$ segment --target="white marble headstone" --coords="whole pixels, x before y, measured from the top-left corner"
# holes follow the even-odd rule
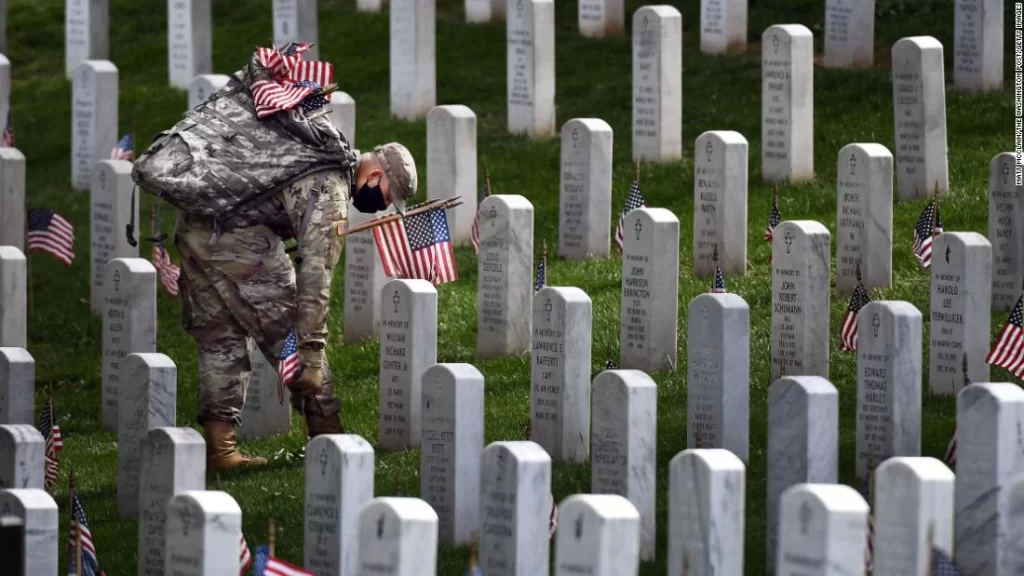
[[[272,9],[273,17],[273,36],[275,45],[282,48],[291,42],[301,42],[313,45],[304,54],[305,60],[319,60],[317,0],[274,0]]]
[[[528,200],[520,195],[489,195],[480,205],[477,305],[477,358],[484,359],[520,354],[530,349],[531,335],[531,310],[534,287],[533,255],[534,249],[534,207]]]
[[[4,48],[0,48],[0,118],[3,118],[5,123],[10,111],[11,65],[10,60],[2,54],[7,50]],[[3,26],[3,21],[5,9],[3,0],[0,0],[0,26]],[[5,34],[5,30],[0,29],[0,42],[2,42]]]
[[[1007,539],[1010,513],[1007,498],[1013,480],[1024,473],[1024,390],[1016,383],[973,382],[957,394],[957,448],[955,506],[955,558],[966,574],[1010,574],[1001,568],[1008,560],[1010,546]]]
[[[838,481],[838,430],[839,426],[838,403],[838,390],[827,380],[817,376],[787,376],[775,381],[768,389],[767,485],[767,566],[770,573],[775,569],[778,538],[780,499],[784,491],[795,484],[806,483],[833,483]]]
[[[479,568],[489,576],[534,576],[547,572],[549,564],[549,521],[552,503],[551,486],[551,458],[541,446],[532,442],[493,442],[484,449],[481,471]]]
[[[388,5],[388,0],[356,0],[356,8],[358,12],[365,12],[376,13],[386,9]]]
[[[260,350],[252,338],[247,338],[247,347],[250,363],[250,376],[241,416],[241,423],[237,429],[239,439],[244,441],[267,437],[288,432],[291,426],[292,410],[289,400],[290,393],[279,389],[279,377],[277,367],[271,364]]]
[[[614,494],[627,498],[640,514],[640,558],[645,561],[654,561],[656,542],[656,508],[657,384],[646,374],[637,370],[611,370],[602,372],[594,379],[592,399],[593,429],[593,458],[591,472],[591,491],[595,494]]]
[[[108,158],[121,137],[117,134],[118,126],[119,72],[114,64],[105,60],[89,60],[80,64],[72,73],[71,128],[71,161],[72,187],[77,190],[89,190],[95,163]]]
[[[714,448],[710,449],[688,449],[676,455],[669,464],[668,574],[685,574],[684,565],[688,564],[688,576],[742,576],[744,563],[744,535],[746,468],[743,462],[728,450]]]
[[[744,462],[749,462],[750,307],[739,295],[731,293],[706,293],[696,296],[689,304],[687,315],[687,368],[687,446],[694,448],[722,448],[730,451]]]
[[[593,313],[591,298],[579,288],[548,286],[533,296],[531,371],[531,440],[545,448],[555,462],[585,463],[588,459],[591,415],[590,406],[591,390],[590,381]]]
[[[65,30],[65,72],[67,77],[71,78],[76,68],[82,63],[88,60],[108,60],[109,26],[109,13],[108,0],[64,0]]]
[[[44,455],[45,449],[43,436],[35,426],[30,424],[15,424],[11,425],[0,425],[0,489],[15,488],[44,488]]]
[[[748,0],[702,0],[700,10],[700,49],[702,53],[710,54],[737,53],[745,52],[747,47]]]
[[[814,80],[813,67],[814,49],[812,32],[805,26],[799,24],[771,25],[762,35],[762,173],[765,182],[799,182],[814,179]]]
[[[12,515],[22,520],[24,527],[24,548],[22,565],[25,575],[44,575],[57,574],[59,561],[58,544],[58,508],[56,503],[48,493],[38,487],[29,489],[12,489],[0,490],[0,517]]]
[[[481,455],[484,445],[484,376],[471,364],[441,363],[428,368],[422,379],[422,433],[420,463],[420,496],[438,513],[440,544],[448,546],[468,544],[479,530],[479,516]]]
[[[936,186],[941,197],[949,193],[948,173],[943,45],[931,36],[905,37],[893,45],[891,61],[893,89],[898,197],[902,201],[934,196]]]
[[[638,575],[640,558],[641,518],[636,508],[629,500],[617,495],[578,494],[569,497],[560,504],[558,512],[562,524],[556,535],[556,551],[555,576],[572,576],[583,574],[598,576]]]
[[[555,136],[555,19],[554,0],[507,0],[507,113],[508,131],[512,134],[523,134],[535,140]]]
[[[683,78],[682,67],[683,22],[681,13],[675,7],[668,5],[643,6],[634,13],[632,20],[632,157],[634,161],[651,162],[673,162],[682,159]]]
[[[578,0],[578,26],[580,35],[584,37],[601,38],[620,35],[624,32],[624,0]]]
[[[429,281],[417,279],[413,280],[395,279],[384,285],[381,296],[380,379],[379,450],[401,450],[420,446],[421,433],[421,386],[423,373],[437,361],[437,326],[438,316],[437,291]]]
[[[827,228],[819,222],[806,220],[794,220],[781,222],[773,231],[772,261],[771,378],[775,380],[784,375],[813,375],[827,378],[829,374],[829,349],[830,327],[822,318],[828,315],[830,296],[830,234]]]
[[[838,484],[812,483],[792,486],[782,494],[778,524],[778,554],[775,574],[782,576],[805,573],[827,576],[864,575],[869,506],[861,494],[851,487]]]
[[[120,370],[121,380],[118,390],[118,408],[119,418],[117,430],[118,477],[117,482],[118,508],[121,517],[130,517],[138,514],[141,459],[141,440],[153,428],[175,426],[176,414],[177,369],[173,361],[162,353],[132,353],[121,362]]]
[[[122,393],[121,383],[124,376],[121,366],[126,356],[133,353],[151,353],[156,351],[156,288],[157,282],[155,269],[149,261],[141,258],[119,258],[109,261],[104,270],[104,279],[102,313],[103,328],[102,369],[102,426],[105,431],[116,432],[118,425],[118,403]]]
[[[36,419],[34,398],[35,386],[35,361],[26,349],[18,347],[0,347],[0,424],[18,424],[35,425]]]
[[[1010,312],[1021,295],[1024,275],[1024,197],[1021,193],[1021,187],[1015,186],[1015,154],[1010,151],[996,155],[990,162],[989,179],[989,193],[987,238],[992,245],[993,268],[992,273],[992,312]]]
[[[714,257],[717,248],[720,268],[725,276],[742,276],[746,274],[747,240],[748,142],[740,133],[733,131],[707,131],[696,139],[694,151],[693,226],[693,262],[694,274],[703,278],[716,276]]]
[[[838,295],[851,295],[858,284],[857,269],[859,265],[865,289],[889,287],[892,281],[893,161],[891,152],[881,144],[870,143],[858,144],[845,145],[838,154],[837,169],[836,289]]]
[[[1020,574],[1024,569],[1024,475],[1019,475],[1013,480],[1007,497],[1008,523],[1008,534],[1007,541],[1009,548],[1008,562],[1011,574]]]
[[[96,314],[102,310],[104,268],[112,258],[139,258],[139,248],[128,243],[125,227],[131,223],[140,223],[138,197],[133,203],[132,196],[135,185],[132,179],[132,163],[125,160],[99,160],[92,169],[90,191],[90,243],[91,309]],[[137,231],[134,235],[136,241],[141,244]]]
[[[988,92],[1001,90],[1003,86],[1004,0],[956,0],[955,5],[954,28],[954,84],[958,89],[970,92]]]
[[[435,0],[390,0],[390,90],[391,116],[404,120],[413,120],[425,117],[436,104],[436,93]]]
[[[306,449],[305,477],[304,567],[317,575],[356,574],[358,563],[359,547],[358,524],[359,512],[373,499],[375,459],[373,448],[359,435],[320,435],[310,441]]]
[[[188,89],[188,109],[191,110],[208,100],[212,95],[223,88],[231,80],[229,76],[221,74],[202,74],[195,77],[190,83]],[[277,44],[280,49],[284,46],[281,44]],[[274,2],[276,7],[278,2]]]
[[[595,256],[608,256],[610,248],[613,131],[606,121],[595,118],[577,118],[564,123],[561,132],[561,164],[559,210],[559,256],[572,260],[580,260]]]
[[[874,64],[874,44],[875,0],[826,0],[825,7],[824,51],[824,64],[826,68],[868,68]]]
[[[27,348],[27,260],[21,250],[13,246],[0,246],[0,346]]]
[[[138,529],[138,576],[164,576],[167,504],[176,493],[191,490],[204,490],[206,486],[206,444],[201,434],[194,429],[186,427],[162,427],[152,429],[141,438],[141,466],[139,474]]]
[[[910,457],[894,457],[883,462],[874,472],[874,530],[873,534],[874,576],[902,576],[912,574],[925,574],[932,553],[928,546],[928,532],[932,530],[932,544],[952,557],[953,549],[954,489],[955,477],[946,465],[934,458]]]
[[[344,301],[343,340],[346,344],[362,341],[379,335],[381,327],[381,292],[388,279],[384,272],[378,249],[372,230],[366,230],[346,236],[345,245]],[[348,209],[349,223],[352,226],[373,218],[375,214],[363,214],[350,205]],[[394,211],[392,206],[386,212]]]
[[[862,482],[867,482],[871,468],[893,456],[919,456],[921,451],[922,314],[909,302],[897,301],[871,301],[858,312],[857,349],[856,477]]]
[[[242,514],[238,503],[226,492],[197,490],[179,492],[170,499],[166,511],[165,563],[164,573],[179,576],[209,576],[235,574],[239,569],[239,544],[241,536]]]
[[[486,23],[491,21],[492,15],[492,9],[491,7],[493,0],[464,0],[464,10],[467,23]]]
[[[964,386],[963,357],[967,355],[969,382],[984,382],[989,380],[989,365],[984,361],[990,349],[992,253],[991,245],[985,237],[976,232],[946,232],[934,238],[932,248],[930,308],[929,386],[933,394],[953,395]]]
[[[332,123],[343,133],[350,145],[354,147],[356,142],[356,103],[352,96],[345,92],[335,91],[329,97],[328,109],[330,110],[328,115]],[[349,212],[351,218],[352,209]]]
[[[25,189],[26,158],[17,148],[0,148],[0,246],[11,246],[24,251],[26,234],[25,225],[26,218]],[[5,115],[2,120],[6,122]]]
[[[418,498],[376,498],[363,508],[359,516],[359,564],[354,576],[373,576],[384,574],[391,576],[434,576],[436,572],[438,535],[438,517],[430,505]]]
[[[668,210],[663,208],[637,208],[625,216],[622,267],[620,323],[620,367],[624,369],[636,369],[648,372],[675,371],[678,349],[677,345],[679,260],[679,219]]]
[[[212,27],[211,0],[168,0],[168,61],[170,86],[186,91],[195,76],[212,73]]]
[[[454,245],[469,244],[472,225],[477,213],[477,117],[471,109],[462,105],[445,105],[432,108],[427,117],[427,200],[459,197],[461,205],[448,209],[448,220]]]

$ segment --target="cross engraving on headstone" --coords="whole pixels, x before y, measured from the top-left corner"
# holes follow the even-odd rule
[[[777,55],[778,53],[778,47],[780,42],[778,36],[776,35],[778,34],[774,35],[772,40],[772,44],[774,48],[774,54]]]
[[[636,238],[638,241],[640,238],[640,234],[642,230],[642,224],[641,220],[638,219],[635,224]]]
[[[523,0],[518,0],[517,5],[517,11],[520,18],[521,18],[523,10]]]
[[[647,14],[645,13],[643,20],[643,27],[645,32],[647,31],[649,22],[648,23],[649,18]]]
[[[321,465],[321,476],[326,476],[326,471],[328,459],[327,451],[326,447],[322,447],[320,452],[319,461]]]
[[[575,520],[575,539],[580,540],[582,536],[583,517],[581,513]]]
[[[809,527],[809,523],[812,519],[813,513],[810,506],[807,502],[803,502],[799,511],[799,519],[801,526],[800,530],[802,535],[807,535]]]
[[[547,299],[544,306],[544,310],[546,313],[546,321],[550,323],[551,319],[551,312],[553,307],[550,299]]]
[[[99,176],[99,182],[101,187],[104,192],[107,188],[107,171],[101,170]]]
[[[710,162],[712,161],[713,149],[713,145],[710,139],[708,141],[705,148],[707,157],[707,161]]]
[[[380,539],[382,538],[384,528],[385,516],[383,513],[377,520],[377,538]]]
[[[789,254],[791,253],[791,246],[793,239],[791,232],[787,231],[784,237],[784,241],[786,245],[786,253]]]
[[[948,244],[947,247],[945,255],[945,259],[947,264],[950,262],[950,258],[951,248]]]
[[[871,323],[873,330],[873,336],[878,337],[879,330],[880,324],[880,320],[879,316],[876,312],[873,316]]]
[[[708,330],[709,318],[709,314],[708,310],[706,306],[704,306],[701,312],[701,316],[702,330],[706,332]]]
[[[397,289],[394,293],[392,300],[394,305],[394,312],[397,314],[399,311],[399,305],[401,301],[401,298]]]
[[[114,271],[113,279],[115,286],[115,292],[119,291],[119,287],[120,275],[118,270]]]
[[[856,157],[855,154],[851,154],[850,159],[850,174],[853,175],[855,174],[856,161]]]
[[[1003,178],[1003,184],[1007,184],[1008,182],[1007,178],[1010,171],[1009,165],[1008,163],[1004,163],[1002,170]]]
[[[579,134],[578,128],[574,128],[572,132],[573,147],[575,150],[578,146]]]
[[[183,533],[186,538],[189,535],[192,519],[191,509],[189,507],[185,507],[179,513],[181,518],[183,529]]]
[[[488,216],[491,222],[492,227],[496,225],[496,215],[497,217],[496,209],[494,205],[492,205],[488,213]]]

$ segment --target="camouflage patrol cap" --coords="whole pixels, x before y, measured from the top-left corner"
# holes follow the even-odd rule
[[[390,183],[390,193],[392,202],[399,213],[404,212],[407,200],[415,195],[418,184],[416,167],[413,157],[407,148],[398,142],[392,142],[375,147],[373,151]]]

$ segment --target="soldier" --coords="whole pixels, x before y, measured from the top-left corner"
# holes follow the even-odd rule
[[[265,356],[277,365],[293,329],[300,373],[289,385],[292,407],[304,416],[310,438],[323,434],[342,433],[340,402],[335,396],[335,380],[324,353],[328,334],[326,323],[333,269],[340,259],[353,178],[355,193],[351,199],[357,211],[371,213],[383,210],[393,203],[400,212],[418,187],[415,164],[409,151],[399,143],[389,143],[362,154],[353,150],[356,161],[352,171],[334,170],[310,174],[227,222],[216,223],[212,218],[179,211],[174,243],[181,256],[180,288],[184,329],[195,338],[199,349],[199,421],[206,434],[208,471],[222,472],[238,467],[266,464],[265,458],[243,456],[237,449],[235,430],[240,420],[251,369],[247,351],[246,336],[252,336]],[[285,250],[283,240],[297,239],[295,268]]]

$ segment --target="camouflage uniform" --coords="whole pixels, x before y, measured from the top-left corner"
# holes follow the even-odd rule
[[[199,349],[199,423],[210,420],[239,423],[251,372],[245,337],[252,337],[271,364],[276,367],[290,329],[295,328],[300,365],[322,368],[323,385],[316,397],[305,399],[312,409],[315,403],[326,417],[340,412],[340,402],[334,395],[333,380],[324,351],[328,333],[326,323],[333,269],[340,257],[344,240],[337,231],[346,227],[350,186],[348,175],[339,171],[313,173],[273,196],[217,233],[212,219],[179,211],[174,243],[181,257],[180,287],[184,329],[196,339]],[[283,240],[299,238],[295,269],[285,250]],[[291,400],[294,409],[303,413],[302,398],[293,394]]]

